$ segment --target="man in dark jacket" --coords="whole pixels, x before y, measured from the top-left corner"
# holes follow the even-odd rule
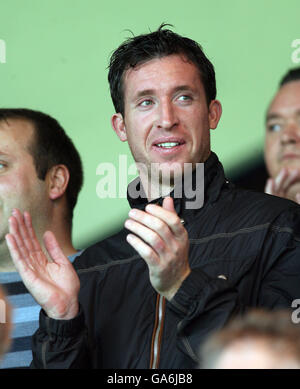
[[[139,170],[139,178],[128,186],[128,199],[132,209],[123,229],[117,234],[87,249],[74,264],[75,269],[63,255],[52,232],[45,233],[45,245],[54,262],[48,262],[36,241],[29,214],[15,210],[10,220],[10,233],[6,237],[15,264],[28,288],[43,308],[40,315],[40,327],[33,339],[33,366],[37,368],[191,368],[198,366],[197,353],[199,346],[211,331],[223,327],[230,317],[250,307],[260,306],[272,309],[291,306],[292,301],[300,296],[300,210],[295,203],[268,195],[240,190],[225,179],[222,166],[210,148],[210,129],[216,128],[221,115],[221,104],[216,98],[215,73],[212,65],[196,42],[180,36],[161,26],[158,31],[129,39],[116,50],[111,59],[109,76],[112,98],[117,112],[112,116],[112,125],[120,139],[128,142]],[[193,173],[181,175],[187,165]],[[180,196],[177,187],[184,188]]]

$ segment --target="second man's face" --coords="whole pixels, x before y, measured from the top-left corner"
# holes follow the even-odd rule
[[[272,101],[267,114],[266,123],[265,156],[265,160],[270,177],[279,185],[279,181],[283,192],[282,196],[290,199],[295,200],[296,196],[300,191],[300,95],[300,81],[291,81],[282,86]]]
[[[8,230],[8,220],[11,214],[13,208],[19,208],[22,212],[26,210],[31,213],[36,227],[38,228],[44,219],[48,219],[47,210],[48,197],[45,182],[38,179],[37,174],[32,157],[28,150],[34,131],[31,123],[20,119],[9,119],[9,121],[0,121],[0,246],[4,241],[4,237]]]
[[[268,170],[271,177],[276,177],[282,168],[295,169],[300,169],[300,80],[288,83],[281,87],[272,102],[267,113],[266,124],[265,157]]]
[[[208,108],[205,92],[198,70],[195,65],[178,55],[171,55],[158,59],[154,59],[127,71],[124,78],[124,91],[125,113],[119,126],[119,137],[123,140],[127,140],[135,161],[144,164],[149,171],[152,164],[159,164],[163,173],[169,170],[174,162],[183,167],[184,163],[196,163],[206,161],[210,153],[210,128],[216,127],[221,114],[221,107],[219,102],[214,100]]]

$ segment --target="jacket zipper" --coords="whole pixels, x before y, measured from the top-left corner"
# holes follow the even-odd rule
[[[156,310],[155,323],[152,338],[152,342],[150,360],[150,369],[154,369],[158,368],[159,364],[160,354],[160,350],[162,339],[163,327],[164,323],[165,305],[165,298],[161,296],[158,293],[156,305]]]

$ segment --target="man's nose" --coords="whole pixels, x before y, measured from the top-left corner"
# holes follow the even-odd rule
[[[176,111],[176,107],[172,103],[171,101],[165,101],[160,104],[158,115],[157,123],[157,127],[162,128],[167,130],[171,130],[177,123],[178,125],[178,120]]]
[[[289,120],[286,124],[281,134],[281,140],[282,144],[292,143],[296,143],[300,142],[300,123],[298,123],[294,120]]]

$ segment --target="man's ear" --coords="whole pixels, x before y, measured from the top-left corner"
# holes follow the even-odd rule
[[[127,137],[124,119],[122,114],[121,113],[117,113],[112,116],[111,121],[112,126],[117,135],[122,142],[127,141]]]
[[[52,201],[53,200],[57,199],[63,196],[66,191],[69,182],[70,174],[68,168],[64,165],[54,165],[47,173],[46,178],[48,189],[49,197]]]
[[[213,100],[210,102],[209,109],[209,123],[210,129],[215,129],[217,126],[222,114],[222,108],[221,103],[217,100]]]

